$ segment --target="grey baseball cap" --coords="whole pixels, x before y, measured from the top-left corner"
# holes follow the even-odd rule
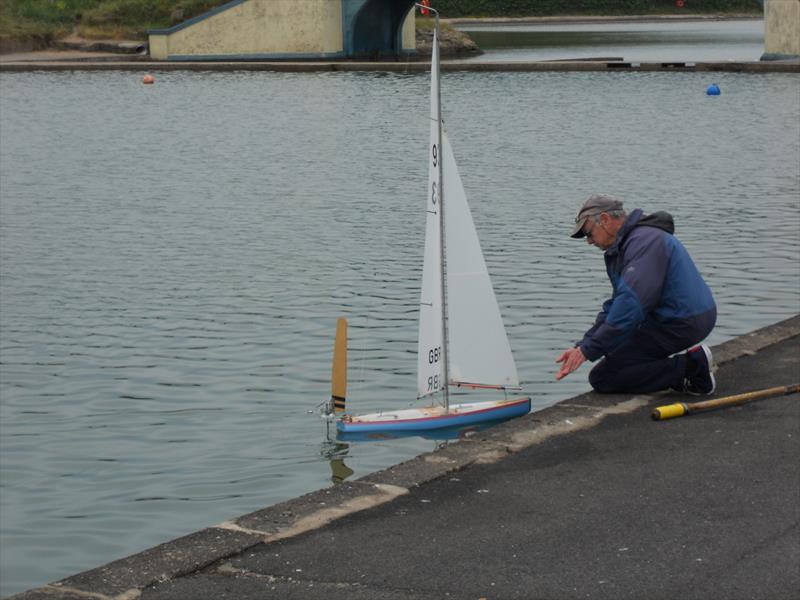
[[[584,225],[587,219],[605,212],[609,212],[623,209],[623,201],[609,194],[592,194],[584,203],[575,219],[575,225],[571,235],[572,238],[581,238],[585,237],[583,230]]]

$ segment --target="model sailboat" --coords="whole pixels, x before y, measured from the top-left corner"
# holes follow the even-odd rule
[[[339,319],[335,344],[330,412],[336,416],[337,429],[344,433],[365,432],[420,431],[463,426],[507,419],[530,412],[530,397],[457,404],[450,404],[450,387],[467,387],[508,391],[520,389],[515,364],[450,143],[443,130],[440,99],[439,20],[437,11],[428,8],[436,17],[432,44],[429,167],[426,208],[427,215],[418,340],[418,397],[441,395],[441,402],[430,406],[355,416],[345,414],[346,378],[346,321]]]

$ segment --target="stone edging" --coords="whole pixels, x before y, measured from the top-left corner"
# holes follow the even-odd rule
[[[490,463],[552,437],[591,427],[601,422],[607,415],[627,413],[657,401],[663,394],[640,395],[601,395],[589,392],[497,426],[435,452],[427,453],[356,480],[316,491],[224,522],[105,565],[11,597],[15,600],[64,599],[135,600],[146,587],[193,573],[220,560],[240,553],[255,545],[289,538],[323,526],[337,519],[390,501],[425,483],[463,469],[472,464]],[[800,314],[784,321],[737,337],[714,347],[714,357],[718,364],[726,363],[800,334]]]
[[[295,62],[239,61],[152,61],[141,56],[133,55],[122,61],[113,55],[81,58],[59,59],[54,56],[24,60],[0,60],[0,72],[73,71],[122,71],[145,72],[188,71],[210,72],[247,71],[292,72],[379,72],[416,73],[430,71],[429,62],[416,60],[387,62],[333,61],[326,62],[314,61]],[[443,72],[628,72],[660,71],[683,72],[785,73],[800,73],[800,59],[781,61],[737,62],[639,62],[609,61],[601,59],[578,61],[486,62],[479,61],[445,60],[440,66]]]

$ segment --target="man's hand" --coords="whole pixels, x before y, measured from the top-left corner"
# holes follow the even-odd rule
[[[559,371],[556,376],[556,379],[559,380],[579,368],[581,364],[587,360],[579,346],[564,351],[556,361],[558,363],[562,363]]]

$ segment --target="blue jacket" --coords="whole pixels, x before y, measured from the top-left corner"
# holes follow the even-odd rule
[[[586,333],[578,345],[587,359],[594,361],[618,348],[645,320],[653,320],[668,328],[670,322],[683,322],[716,308],[712,294],[683,245],[672,235],[674,231],[673,219],[668,213],[660,212],[645,216],[640,209],[635,209],[626,219],[618,233],[614,244],[604,254],[607,272],[613,288],[613,296],[604,303],[594,325]]]

